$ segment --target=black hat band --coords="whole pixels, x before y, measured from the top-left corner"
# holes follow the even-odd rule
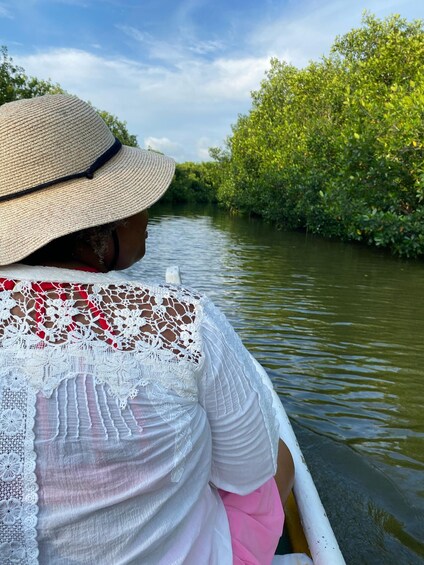
[[[84,171],[77,173],[68,175],[22,190],[12,194],[0,196],[0,203],[22,197],[44,189],[56,184],[76,179],[85,177],[88,179],[92,179],[96,171],[104,165],[118,153],[122,147],[122,144],[116,137],[113,145],[101,155]]]

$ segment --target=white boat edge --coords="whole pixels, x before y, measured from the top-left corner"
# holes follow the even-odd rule
[[[289,419],[281,401],[274,389],[273,385],[266,372],[258,362],[252,357],[263,382],[272,391],[274,409],[278,417],[280,429],[280,436],[291,451],[295,466],[295,480],[293,489],[301,521],[311,554],[314,565],[346,565],[344,559],[313,480],[300,448]],[[181,284],[181,274],[178,266],[171,266],[166,269],[166,282],[170,284]]]
[[[342,554],[328,518],[309,470],[286,412],[268,376],[262,367],[258,363],[258,368],[262,375],[264,384],[272,390],[274,401],[274,407],[280,423],[280,436],[291,451],[295,466],[295,479],[293,489],[301,521],[308,544],[314,565],[346,565]]]

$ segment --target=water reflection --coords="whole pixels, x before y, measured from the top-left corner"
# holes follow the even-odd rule
[[[420,542],[423,505],[421,476],[424,466],[422,402],[423,398],[424,332],[424,264],[397,260],[374,250],[311,237],[303,234],[277,232],[261,222],[234,217],[214,211],[205,213],[186,209],[180,213],[164,211],[152,219],[149,231],[149,250],[145,259],[129,272],[136,278],[162,280],[166,265],[180,264],[185,284],[207,293],[227,314],[249,348],[268,370],[292,418],[296,422],[306,454],[321,488],[339,493],[336,501],[330,497],[326,502],[349,563],[419,563],[424,551]],[[348,524],[368,533],[359,550]],[[348,512],[340,500],[350,501],[353,492],[358,497]],[[375,543],[379,548],[379,559],[370,552]],[[328,451],[328,459],[323,462],[320,455]]]

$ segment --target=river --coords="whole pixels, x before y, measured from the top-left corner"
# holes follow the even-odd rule
[[[163,280],[166,266],[179,264],[185,284],[206,293],[225,311],[246,345],[267,370],[287,410],[347,563],[362,565],[420,564],[424,562],[424,447],[423,376],[424,356],[424,263],[396,259],[381,251],[356,245],[321,239],[307,234],[278,231],[259,220],[235,217],[213,208],[178,207],[158,209],[150,219],[147,256],[128,271],[131,277],[146,280]]]

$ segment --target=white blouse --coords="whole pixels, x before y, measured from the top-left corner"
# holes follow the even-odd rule
[[[227,517],[216,487],[240,494],[252,492],[275,473],[278,430],[271,391],[264,385],[265,374],[247,351],[222,313],[204,296],[182,287],[148,285],[124,281],[115,272],[108,275],[44,267],[13,266],[0,269],[0,564],[96,565],[232,564],[232,551]],[[37,281],[53,281],[38,286]]]

